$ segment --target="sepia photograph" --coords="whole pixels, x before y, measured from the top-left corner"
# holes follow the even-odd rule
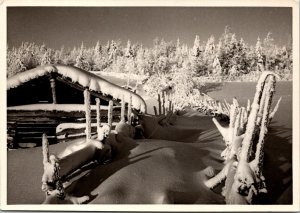
[[[232,5],[216,1],[204,4],[199,1],[174,1],[161,5],[150,1],[138,4],[105,1],[101,3],[93,0],[88,4],[82,1],[55,1],[44,4],[40,1],[4,1],[1,6],[1,27],[4,31],[1,56],[3,99],[1,115],[5,121],[1,126],[1,210],[92,210],[103,211],[130,210],[177,211],[230,210],[242,210],[246,204],[249,210],[297,210],[299,204],[299,1],[267,1],[262,5],[243,5],[241,1],[233,1]]]

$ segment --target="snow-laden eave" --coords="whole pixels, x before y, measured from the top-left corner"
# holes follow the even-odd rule
[[[7,90],[17,87],[31,80],[47,75],[51,73],[56,73],[65,77],[69,78],[73,83],[77,83],[83,87],[88,89],[92,91],[100,93],[105,96],[111,96],[115,99],[122,100],[123,97],[125,102],[129,103],[131,95],[132,99],[132,107],[143,112],[146,112],[146,104],[142,97],[135,93],[112,83],[96,75],[86,71],[80,69],[75,67],[63,65],[45,65],[47,66],[42,66],[29,70],[23,72],[15,75],[7,79]]]

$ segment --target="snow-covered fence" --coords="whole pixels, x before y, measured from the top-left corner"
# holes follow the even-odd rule
[[[79,143],[74,144],[66,148],[61,154],[57,156],[49,154],[49,146],[46,134],[44,134],[42,139],[43,149],[43,158],[44,172],[42,178],[42,189],[46,194],[46,201],[43,203],[51,203],[50,199],[58,199],[63,200],[67,198],[73,202],[77,202],[81,200],[83,202],[88,200],[88,195],[81,198],[77,198],[69,196],[65,191],[64,182],[67,178],[67,176],[71,174],[78,169],[92,161],[97,160],[100,156],[98,152],[104,148],[104,146],[101,142],[96,140],[82,141]]]
[[[63,181],[71,174],[78,169],[94,160],[99,161],[105,159],[100,151],[105,149],[109,149],[108,145],[103,144],[104,140],[108,137],[112,124],[113,101],[109,101],[108,116],[108,122],[109,126],[100,127],[100,100],[96,98],[97,114],[97,140],[91,139],[91,127],[90,98],[89,91],[85,89],[84,93],[84,97],[86,116],[86,139],[70,145],[57,156],[49,154],[49,145],[48,140],[46,134],[43,134],[42,142],[43,158],[44,171],[42,179],[42,190],[46,192],[46,199],[45,203],[52,202],[48,200],[57,198],[62,200],[67,198],[75,203],[87,201],[88,196],[78,198],[67,195],[65,191]]]
[[[249,100],[247,108],[239,107],[237,100],[235,98],[232,105],[225,102],[226,108],[231,110],[229,114],[230,120],[229,127],[222,127],[215,117],[213,121],[225,140],[226,148],[221,155],[226,160],[224,168],[215,176],[205,182],[207,187],[212,188],[219,184],[226,178],[224,193],[227,204],[251,204],[255,196],[257,196],[261,193],[267,193],[265,179],[262,173],[262,169],[264,149],[263,149],[268,127],[270,122],[277,110],[281,99],[280,98],[273,110],[271,112],[271,105],[276,83],[275,77],[279,77],[271,72],[263,72],[256,86],[256,91],[251,108]],[[255,156],[251,158],[251,153],[255,150]],[[254,140],[258,135],[258,141]],[[256,148],[253,143],[256,142]]]
[[[113,102],[109,100],[108,115],[108,126],[100,127],[100,100],[96,98],[97,134],[97,140],[91,139],[91,117],[90,94],[88,89],[84,89],[85,118],[86,122],[86,138],[76,143],[70,145],[57,156],[53,155],[49,155],[49,143],[46,134],[43,134],[42,142],[44,171],[42,179],[42,190],[46,192],[46,203],[53,198],[64,199],[67,197],[71,199],[72,202],[78,202],[78,200],[85,201],[89,198],[77,198],[67,195],[66,194],[63,183],[66,178],[75,171],[79,169],[83,166],[95,160],[99,162],[106,158],[102,156],[105,151],[99,152],[102,150],[110,150],[110,145],[105,145],[105,140],[108,136],[112,127]],[[122,106],[123,116],[124,116],[125,105],[123,102]]]

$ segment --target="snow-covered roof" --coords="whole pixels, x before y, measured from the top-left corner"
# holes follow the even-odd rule
[[[29,81],[46,75],[50,73],[56,73],[62,76],[70,78],[72,82],[77,83],[83,87],[88,88],[92,91],[98,92],[105,96],[108,95],[112,96],[115,99],[122,99],[122,96],[124,96],[124,101],[129,102],[131,94],[132,98],[132,104],[133,108],[137,109],[143,112],[146,112],[146,104],[142,97],[137,94],[119,86],[112,83],[96,75],[78,68],[64,65],[45,65],[47,66],[42,66],[29,70],[23,72],[15,75],[7,79],[7,90],[17,87]]]

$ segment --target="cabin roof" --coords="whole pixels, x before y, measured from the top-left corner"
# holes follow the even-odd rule
[[[131,94],[132,100],[132,107],[141,111],[144,112],[146,111],[146,106],[145,102],[142,97],[135,93],[112,83],[94,74],[80,69],[75,67],[63,65],[45,65],[47,66],[42,66],[29,70],[19,73],[7,79],[7,90],[14,88],[16,88],[25,83],[38,78],[44,76],[48,75],[52,73],[56,73],[57,75],[71,79],[72,83],[77,83],[83,87],[95,92],[100,93],[105,96],[109,95],[116,99],[122,100],[122,96],[124,97],[124,101],[129,103]]]

